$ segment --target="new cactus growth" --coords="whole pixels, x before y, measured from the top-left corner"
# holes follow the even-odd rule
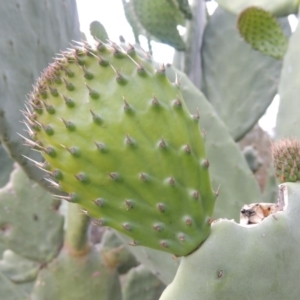
[[[278,59],[282,59],[285,53],[287,48],[288,42],[279,23],[273,15],[269,12],[257,7],[248,7],[239,15],[238,22],[238,28],[240,33],[245,40],[247,42],[255,49],[256,49],[267,55],[271,56]]]
[[[208,236],[216,195],[211,186],[205,149],[198,125],[199,113],[190,115],[181,96],[179,81],[172,83],[167,79],[164,66],[155,69],[151,62],[138,56],[134,48],[130,46],[126,52],[115,44],[106,45],[100,42],[94,50],[88,45],[65,52],[45,70],[37,82],[30,97],[30,108],[25,114],[27,124],[32,140],[27,140],[29,145],[43,153],[46,163],[37,165],[44,169],[53,179],[52,184],[70,195],[61,198],[81,205],[100,225],[109,226],[131,237],[134,245],[142,245],[172,253],[177,256],[185,255],[196,249]]]

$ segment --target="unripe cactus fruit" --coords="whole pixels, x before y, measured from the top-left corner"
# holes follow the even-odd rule
[[[300,180],[300,144],[298,140],[294,139],[284,139],[280,140],[272,145],[272,153],[276,175],[276,176],[281,183],[286,182],[294,182]]]
[[[44,168],[54,179],[50,182],[69,194],[65,199],[80,204],[101,225],[111,227],[131,237],[134,245],[141,245],[169,252],[178,256],[187,255],[200,245],[210,234],[210,223],[216,196],[211,187],[204,144],[198,125],[198,114],[190,116],[181,94],[178,82],[172,84],[166,76],[164,65],[156,70],[150,60],[139,57],[132,46],[126,52],[114,44],[106,45],[100,42],[94,50],[86,44],[82,49],[68,50],[44,71],[30,96],[30,107],[25,115],[32,140],[27,142],[42,153],[46,161]]]

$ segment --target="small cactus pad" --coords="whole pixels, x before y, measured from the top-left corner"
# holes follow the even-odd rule
[[[242,12],[239,16],[238,21],[238,29],[241,35],[245,40],[248,43],[255,49],[265,54],[273,57],[277,59],[282,59],[286,51],[288,43],[287,39],[283,32],[283,30],[279,23],[273,15],[269,12],[257,7],[249,7]]]
[[[35,149],[41,151],[47,162],[42,167],[52,177],[51,184],[70,194],[62,199],[80,204],[101,225],[111,227],[133,238],[132,245],[141,245],[169,252],[178,256],[186,255],[194,250],[208,237],[210,230],[210,221],[216,196],[211,187],[204,144],[198,126],[198,117],[190,115],[182,98],[178,81],[171,83],[166,76],[164,65],[156,70],[149,60],[139,57],[131,45],[126,51],[114,44],[107,45],[100,42],[94,50],[89,45],[66,52],[45,70],[34,88],[29,101],[30,107],[25,115],[32,140],[26,142]]]
[[[294,182],[300,180],[300,144],[298,140],[294,139],[282,139],[272,145],[272,154],[276,173],[276,177],[278,178],[281,183],[286,182]]]

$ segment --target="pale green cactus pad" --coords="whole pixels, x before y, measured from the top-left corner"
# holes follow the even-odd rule
[[[47,262],[56,256],[63,242],[63,226],[64,218],[57,213],[57,201],[54,201],[52,195],[40,187],[37,183],[30,181],[24,172],[20,168],[16,168],[11,175],[10,181],[0,191],[0,229],[2,234],[0,234],[0,249],[9,249],[24,257],[37,262],[43,263]]]
[[[185,26],[185,19],[179,8],[175,5],[173,1],[159,0],[131,0],[133,3],[134,13],[139,22],[149,34],[159,41],[168,44],[173,47],[180,51],[185,49],[185,44],[183,40],[178,31],[177,26],[180,25]],[[183,7],[181,4],[181,8]]]
[[[299,232],[300,221],[299,217],[300,211],[300,183],[284,183],[280,188],[285,209],[267,217],[258,225],[242,226],[228,220],[221,220],[212,225],[212,232],[201,248],[190,255],[181,259],[181,263],[174,280],[163,293],[160,300],[178,300],[187,299],[191,300],[208,299],[246,299],[262,299],[266,300],[299,299],[300,287],[296,279],[300,266],[299,256],[300,230]]]
[[[279,23],[273,15],[269,12],[257,7],[250,7],[241,12],[238,18],[237,26],[242,37],[255,49],[265,54],[273,57],[277,59],[282,59],[285,54],[287,49],[288,41],[284,33],[282,28]]]
[[[28,140],[28,144],[43,153],[47,163],[39,166],[47,171],[58,183],[52,181],[53,185],[70,194],[62,199],[78,203],[97,219],[100,225],[111,227],[124,233],[133,239],[133,245],[142,245],[169,252],[178,256],[185,255],[197,248],[209,235],[215,199],[217,195],[212,189],[208,171],[209,165],[198,123],[199,116],[197,112],[191,116],[182,98],[178,81],[170,82],[166,75],[164,65],[155,70],[151,62],[139,57],[131,46],[126,52],[114,44],[110,45],[99,43],[96,49],[92,49],[88,46],[66,52],[45,70],[35,87],[30,97],[30,110],[25,114],[28,128],[32,141]]]

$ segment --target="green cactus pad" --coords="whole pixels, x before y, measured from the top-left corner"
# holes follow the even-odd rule
[[[54,178],[53,185],[70,194],[65,199],[79,204],[98,220],[99,225],[109,226],[124,233],[133,239],[132,245],[142,245],[172,253],[179,256],[188,254],[200,245],[210,233],[210,222],[216,196],[212,189],[208,172],[209,164],[198,125],[198,114],[190,115],[182,98],[178,82],[171,83],[166,76],[164,65],[156,70],[150,62],[138,56],[133,48],[129,47],[127,53],[113,43],[111,46],[100,43],[95,50],[86,45],[84,49],[76,49],[66,52],[45,70],[35,87],[30,97],[31,110],[25,114],[32,141],[27,141],[30,146],[42,152],[48,164],[41,166]]]
[[[135,14],[141,25],[145,28],[147,32],[161,42],[168,44],[178,50],[181,51],[185,49],[185,44],[177,29],[178,25],[185,25],[185,20],[181,12],[172,1],[160,0],[132,0]]]
[[[282,28],[274,16],[270,13],[260,8],[256,7],[249,7],[242,12],[239,16],[238,21],[238,28],[241,35],[253,48],[265,54],[273,57],[277,59],[282,59],[287,49],[288,41],[286,37],[283,32]]]
[[[272,145],[272,153],[276,175],[276,176],[281,183],[286,182],[294,182],[300,180],[300,144],[298,140],[294,139],[284,139],[278,141]]]

